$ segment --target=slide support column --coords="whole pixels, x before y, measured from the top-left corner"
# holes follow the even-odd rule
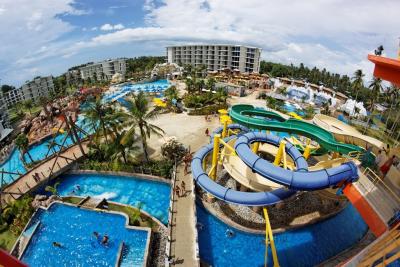
[[[212,164],[211,177],[215,182],[216,178],[218,162],[219,149],[220,141],[220,137],[222,137],[218,134],[215,134],[214,137],[212,160]]]
[[[267,208],[263,208],[264,215],[266,223],[266,240],[265,238],[266,243],[265,262],[265,267],[267,266],[267,259],[269,243],[271,246],[271,250],[273,258],[273,266],[275,267],[279,267],[278,255],[277,254],[273,236],[272,228],[271,227],[269,218],[267,210]]]
[[[222,138],[223,138],[227,137],[228,127],[228,121],[226,120],[224,120],[223,125]]]
[[[277,166],[279,165],[282,159],[283,154],[285,153],[285,149],[286,141],[282,140],[280,143],[277,154],[276,153],[275,159],[273,164]]]
[[[252,148],[253,152],[253,153],[257,154],[259,149],[260,143],[261,142],[257,142],[253,144],[253,150]]]
[[[310,140],[311,139],[307,139],[307,141],[305,149],[303,155],[306,160],[308,159],[311,153]]]

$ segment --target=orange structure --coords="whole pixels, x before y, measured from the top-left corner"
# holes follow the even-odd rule
[[[368,59],[375,64],[374,75],[376,77],[378,77],[384,80],[390,81],[398,86],[400,86],[400,60],[393,59],[379,56],[372,55],[368,55]]]
[[[374,210],[368,202],[356,188],[351,184],[347,184],[343,190],[344,194],[358,211],[363,219],[367,224],[372,232],[377,237],[381,236],[387,229],[386,225],[376,212]]]

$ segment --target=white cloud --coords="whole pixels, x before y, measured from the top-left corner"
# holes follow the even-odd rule
[[[1,15],[7,10],[5,8],[1,8],[0,6],[0,15]]]
[[[55,15],[60,14],[85,12],[74,10],[71,6],[72,0],[59,0],[49,6],[49,0],[18,0],[18,5],[12,0],[2,0],[8,3],[0,7],[8,10],[0,16],[0,33],[6,42],[0,46],[0,57],[11,65],[27,68],[51,58],[81,56],[92,51],[87,48],[101,48],[107,46],[104,51],[109,56],[113,53],[118,54],[118,45],[146,43],[146,54],[150,53],[148,47],[152,48],[155,53],[159,54],[167,44],[186,43],[232,43],[253,45],[263,48],[262,58],[269,60],[297,64],[301,62],[305,64],[344,74],[352,74],[356,68],[362,68],[367,74],[371,74],[373,64],[366,60],[366,55],[382,43],[385,48],[385,53],[394,58],[397,48],[397,44],[400,4],[399,0],[382,0],[378,2],[369,0],[356,0],[352,1],[336,0],[323,1],[317,0],[302,1],[280,0],[236,0],[233,5],[232,0],[146,0],[143,7],[145,14],[145,26],[125,28],[122,24],[105,24],[101,26],[102,32],[90,39],[80,39],[62,43],[55,40],[73,28]],[[46,45],[45,52],[39,49]],[[100,29],[93,26],[92,31]]]
[[[125,28],[123,24],[117,24],[115,25],[109,24],[108,23],[103,25],[99,28],[103,31],[107,31],[120,30]]]

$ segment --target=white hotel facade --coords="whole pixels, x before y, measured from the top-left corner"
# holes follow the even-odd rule
[[[241,72],[252,73],[258,73],[260,66],[260,57],[262,49],[254,47],[239,45],[206,44],[204,45],[194,45],[168,46],[166,49],[168,63],[176,63],[182,66],[183,65],[189,64],[195,67],[198,67],[202,65],[206,66],[208,71],[216,71],[225,69],[238,70]]]

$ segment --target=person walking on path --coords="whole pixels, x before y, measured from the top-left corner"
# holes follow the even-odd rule
[[[186,194],[186,187],[184,186],[186,186],[184,181],[181,182],[181,186],[182,194],[180,195],[185,196]]]
[[[209,130],[210,129],[206,128],[205,133],[206,136],[209,136]]]
[[[180,194],[181,190],[179,186],[177,184],[175,187],[175,192],[178,197],[180,197]]]
[[[394,155],[386,161],[380,168],[381,172],[382,172],[383,178],[384,178],[390,169],[394,161],[395,157],[395,155]]]

